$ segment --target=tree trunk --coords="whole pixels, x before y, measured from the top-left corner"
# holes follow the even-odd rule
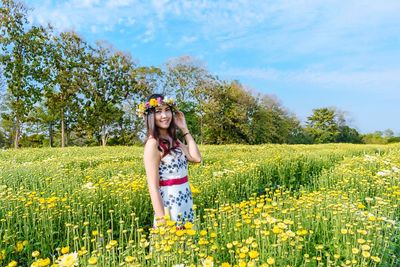
[[[64,148],[65,146],[65,133],[64,116],[64,110],[62,106],[61,108],[61,147]]]
[[[106,145],[107,140],[106,139],[106,128],[103,124],[102,128],[102,132],[101,136],[102,142],[102,146],[105,147]]]
[[[50,122],[49,125],[49,143],[50,147],[53,147],[53,122]]]
[[[19,143],[20,129],[20,122],[18,118],[18,116],[16,119],[15,130],[14,147],[16,149],[20,148],[19,147]]]
[[[200,144],[203,145],[203,115],[200,115]]]

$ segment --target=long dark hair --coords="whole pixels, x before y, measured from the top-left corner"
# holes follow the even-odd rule
[[[146,114],[144,118],[147,131],[145,141],[144,139],[144,143],[145,145],[147,141],[151,134],[158,142],[160,144],[160,141],[166,143],[165,141],[168,141],[168,149],[169,149],[177,142],[176,131],[176,126],[174,118],[174,114],[171,108],[172,115],[171,122],[167,130],[169,136],[172,138],[173,142],[172,144],[167,140],[160,138],[160,133],[158,127],[156,126],[155,119],[155,108],[150,108],[150,111]],[[151,94],[147,99],[148,102],[152,99],[156,99],[160,96],[162,100],[164,99],[164,95],[160,94]],[[160,145],[159,146],[160,151],[162,151],[162,149],[160,149]]]

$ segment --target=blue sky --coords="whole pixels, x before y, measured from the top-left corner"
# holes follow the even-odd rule
[[[250,1],[224,1],[201,0],[197,1],[163,0],[144,1],[128,0],[100,0],[40,1],[32,0],[25,3],[31,7],[30,20],[34,23],[51,23],[59,30],[75,30],[92,44],[97,40],[106,40],[118,49],[129,52],[140,65],[160,66],[170,58],[189,55],[203,62],[211,73],[227,80],[237,79],[250,90],[274,96],[280,100],[281,104],[303,121],[311,114],[313,108],[326,107],[335,107],[345,113],[349,124],[364,133],[391,128],[400,135],[400,0],[377,1],[373,0],[321,1],[310,0],[282,1],[256,0]]]

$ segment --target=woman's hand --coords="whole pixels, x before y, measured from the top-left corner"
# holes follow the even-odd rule
[[[187,126],[184,114],[182,114],[184,113],[178,110],[176,110],[175,115],[175,123],[176,125],[180,130],[187,129]]]

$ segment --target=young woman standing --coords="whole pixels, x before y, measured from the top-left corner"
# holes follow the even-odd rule
[[[198,163],[202,161],[201,155],[195,141],[188,130],[184,114],[176,108],[176,104],[172,98],[165,98],[160,94],[154,94],[149,96],[146,103],[140,105],[138,111],[144,117],[147,130],[144,151],[144,162],[149,190],[150,195],[154,212],[153,227],[157,227],[157,223],[164,223],[164,215],[169,215],[171,220],[175,221],[177,227],[181,227],[187,222],[194,222],[193,201],[188,179],[188,161]],[[176,128],[179,128],[182,132],[187,145],[183,144],[176,136]]]

